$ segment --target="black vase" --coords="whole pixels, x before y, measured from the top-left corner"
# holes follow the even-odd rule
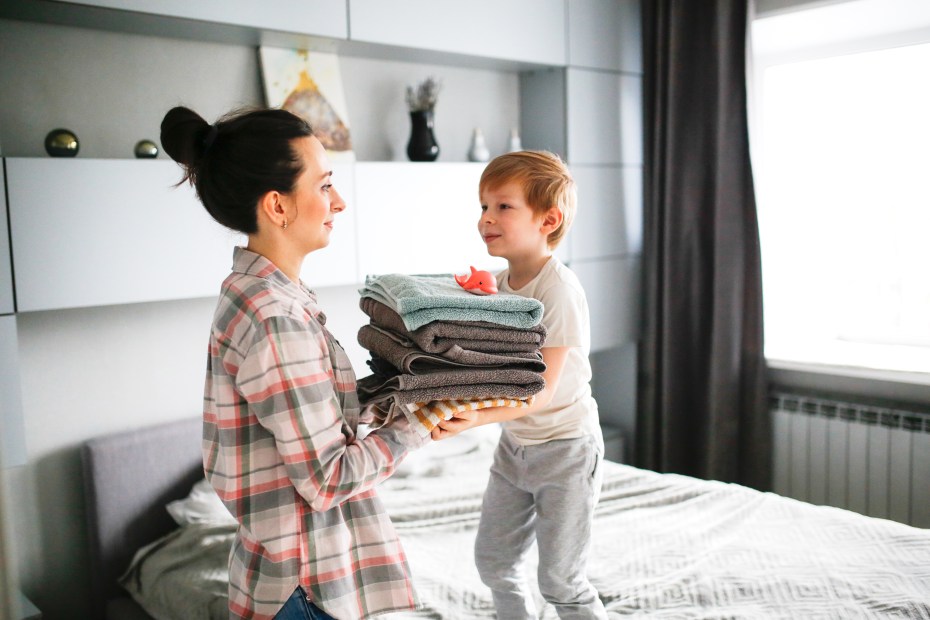
[[[407,146],[407,153],[410,161],[436,161],[440,150],[433,133],[433,110],[410,111],[411,123],[411,134]]]

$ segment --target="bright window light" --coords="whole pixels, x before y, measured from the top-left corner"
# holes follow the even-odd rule
[[[768,359],[930,373],[930,78],[930,43],[874,50],[757,66],[753,150],[763,265],[766,354]]]

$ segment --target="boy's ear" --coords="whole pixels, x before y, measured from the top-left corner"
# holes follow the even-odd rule
[[[552,206],[545,214],[543,217],[540,231],[548,235],[559,228],[563,221],[563,212],[556,206]]]

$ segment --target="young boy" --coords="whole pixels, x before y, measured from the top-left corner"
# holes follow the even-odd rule
[[[491,588],[498,617],[505,620],[537,619],[532,596],[523,578],[523,560],[535,537],[538,544],[539,560],[538,580],[541,594],[556,609],[560,618],[606,618],[606,612],[586,574],[593,512],[600,489],[603,446],[596,403],[590,391],[591,368],[588,359],[590,344],[589,312],[584,292],[576,276],[551,253],[569,230],[576,208],[576,186],[566,166],[556,155],[547,152],[523,151],[501,155],[488,164],[478,184],[482,214],[477,226],[490,254],[508,259],[508,267],[497,276],[499,292],[538,298],[546,307],[542,321],[549,332],[542,353],[546,365],[544,390],[536,395],[533,405],[524,409],[500,408],[460,414],[434,430],[433,439],[441,439],[478,425],[502,421],[503,430],[484,497],[475,550],[477,567],[483,582]]]

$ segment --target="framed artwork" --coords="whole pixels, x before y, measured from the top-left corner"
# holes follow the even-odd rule
[[[261,46],[259,50],[264,90],[267,106],[285,109],[308,121],[333,161],[354,161],[347,111],[338,60],[335,54]]]

